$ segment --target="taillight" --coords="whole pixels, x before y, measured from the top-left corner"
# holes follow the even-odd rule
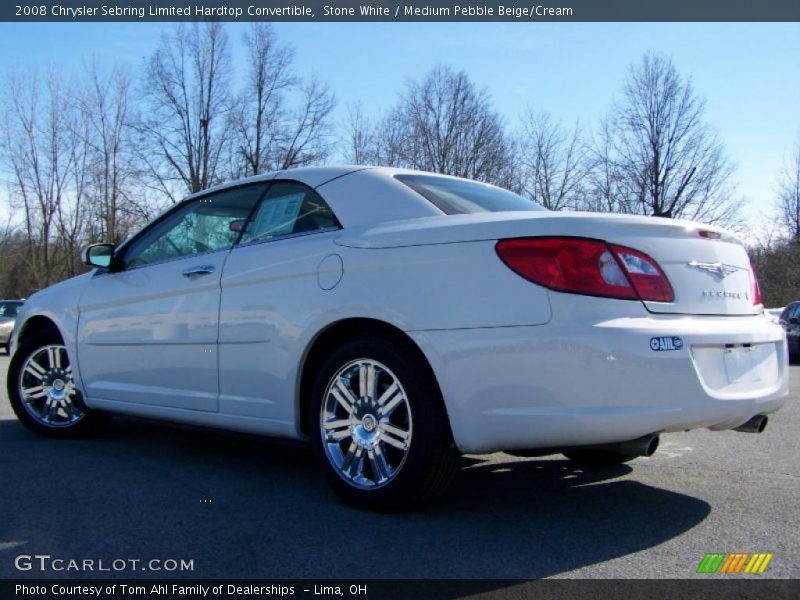
[[[750,265],[751,288],[753,299],[753,305],[758,305],[762,304],[762,299],[761,294],[760,287],[756,273],[751,260]]]
[[[628,277],[641,300],[661,302],[672,302],[674,298],[674,293],[668,280],[658,264],[651,258],[642,252],[621,246],[611,245],[611,248],[623,265]]]
[[[496,245],[498,256],[510,269],[527,280],[557,291],[623,299],[664,302],[671,302],[674,298],[672,287],[661,269],[655,261],[644,253],[629,248],[609,244],[602,240],[568,237],[539,237],[500,240]]]

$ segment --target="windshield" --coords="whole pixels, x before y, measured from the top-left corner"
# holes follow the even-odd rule
[[[487,212],[530,211],[541,211],[545,209],[532,201],[504,189],[492,185],[461,179],[424,175],[409,175],[395,175],[397,180],[405,184],[424,197],[447,215]]]

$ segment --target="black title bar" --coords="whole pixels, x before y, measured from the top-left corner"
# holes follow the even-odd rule
[[[50,2],[3,2],[0,6],[0,20],[10,22],[169,22],[215,20],[225,21],[402,22],[480,22],[570,22],[795,22],[800,21],[800,0],[543,0],[471,1],[457,2],[430,0],[376,0],[371,2],[356,0],[153,0],[149,1],[125,0],[118,1],[65,0]]]
[[[469,597],[473,600],[511,600],[568,598],[572,600],[595,600],[600,596],[606,600],[629,600],[635,598],[647,598],[651,600],[730,600],[742,598],[780,600],[798,598],[798,580],[776,580],[745,578],[737,580],[700,576],[689,580],[536,580],[315,580],[222,580],[210,579],[178,580],[46,579],[0,580],[0,599],[78,600],[95,599],[138,600],[189,600],[305,598],[309,600],[406,600],[410,598],[446,600]]]

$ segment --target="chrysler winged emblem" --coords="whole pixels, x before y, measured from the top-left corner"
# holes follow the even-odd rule
[[[725,265],[719,262],[714,263],[706,262],[699,262],[693,260],[687,264],[692,267],[704,270],[716,276],[721,280],[725,278],[729,275],[741,269],[735,266]]]

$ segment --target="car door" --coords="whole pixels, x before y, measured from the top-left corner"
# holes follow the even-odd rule
[[[144,230],[116,253],[110,271],[96,271],[81,297],[78,336],[79,366],[85,392],[89,398],[204,411],[216,411],[218,407],[218,385],[217,344],[221,273],[227,256],[266,185],[258,183],[209,194],[184,202]]]
[[[259,418],[272,422],[274,433],[294,433],[294,412],[293,395],[297,372],[297,338],[321,310],[324,299],[336,285],[342,275],[342,266],[334,241],[340,227],[336,217],[320,195],[301,183],[290,181],[275,181],[261,200],[238,245],[230,253],[223,275],[220,314],[220,413]]]

